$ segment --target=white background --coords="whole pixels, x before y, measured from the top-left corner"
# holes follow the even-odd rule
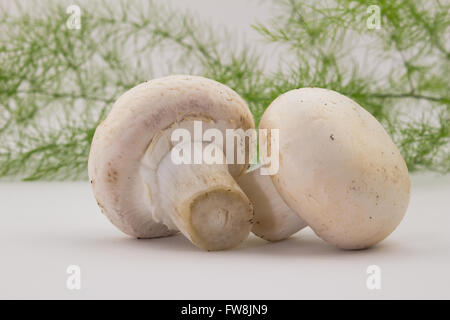
[[[283,242],[269,243],[253,236],[235,250],[220,252],[202,252],[180,235],[164,239],[137,240],[120,233],[100,213],[87,182],[47,183],[0,183],[0,298],[51,298],[74,299],[82,298],[211,299],[236,299],[369,298],[450,298],[450,175],[421,174],[412,177],[412,193],[409,209],[399,228],[386,240],[372,249],[360,251],[344,251],[336,249],[320,240],[308,229]],[[233,29],[238,36],[254,41],[258,36],[249,26],[256,21],[263,21],[270,16],[270,8],[261,1],[225,1],[192,0],[188,1],[172,1],[176,7],[188,8],[203,19]],[[78,291],[69,291],[66,286],[66,268],[73,264],[81,266],[82,289]],[[367,267],[374,264],[381,268],[382,290],[371,290],[366,287]]]
[[[100,213],[87,182],[69,183],[0,183],[0,197],[2,221],[0,225],[0,298],[51,298],[74,299],[82,298],[165,299],[235,299],[368,298],[450,298],[450,176],[445,177],[429,174],[412,176],[412,192],[410,206],[404,220],[392,235],[374,248],[360,251],[343,251],[324,243],[308,229],[300,232],[288,240],[271,244],[253,236],[235,250],[216,252],[202,252],[180,235],[162,239],[137,240],[122,234]],[[81,266],[81,291],[69,291],[66,286],[66,268],[73,264]],[[381,290],[368,290],[366,268],[374,264],[381,268]]]

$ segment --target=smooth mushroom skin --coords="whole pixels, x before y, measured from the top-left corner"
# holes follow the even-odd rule
[[[176,165],[167,160],[174,145],[170,140],[172,131],[180,127],[192,131],[194,121],[201,121],[205,128],[217,128],[225,135],[225,129],[247,129],[254,128],[253,118],[246,104],[238,94],[228,87],[215,81],[198,76],[176,75],[145,82],[124,93],[116,102],[105,120],[97,127],[91,146],[88,169],[94,195],[103,213],[117,228],[129,235],[139,238],[165,237],[180,231],[199,247],[208,250],[220,250],[235,246],[249,235],[253,213],[253,209],[248,199],[233,179],[242,173],[248,164],[221,165],[195,164]],[[207,195],[213,195],[218,207],[213,205]],[[198,219],[207,215],[206,210],[216,218]],[[207,232],[209,225],[215,233]]]
[[[406,164],[394,143],[382,126],[372,115],[352,100],[334,91],[320,88],[302,88],[285,93],[272,102],[261,119],[259,128],[278,128],[280,144],[279,171],[271,177],[276,188],[287,204],[291,208],[324,240],[344,249],[360,249],[370,247],[387,237],[398,225],[406,212],[409,200],[410,181]]]
[[[257,168],[238,177],[237,181],[239,185],[253,204],[254,210],[254,219],[252,228],[252,232],[259,237],[265,240],[274,242],[286,239],[307,226],[306,222],[301,219],[299,215],[288,206],[278,193],[271,180],[270,175],[261,175]]]

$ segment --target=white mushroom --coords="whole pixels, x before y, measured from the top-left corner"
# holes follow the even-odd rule
[[[287,92],[276,99],[265,112],[260,123],[259,129],[279,129],[279,171],[271,177],[276,188],[286,203],[291,208],[323,239],[341,248],[352,249],[366,248],[375,244],[387,237],[398,225],[404,216],[409,202],[410,182],[407,167],[400,153],[382,126],[372,115],[350,99],[334,91],[317,88],[304,88]]]
[[[254,128],[253,118],[245,102],[233,90],[215,81],[201,77],[178,75],[152,80],[139,85],[126,92],[117,100],[107,118],[98,126],[93,139],[89,159],[89,172],[94,194],[102,211],[115,226],[128,235],[140,238],[150,238],[167,236],[180,231],[198,247],[208,250],[219,250],[234,247],[247,237],[251,228],[253,212],[250,202],[234,180],[245,169],[246,164],[176,164],[171,157],[172,149],[179,146],[171,140],[175,129],[186,129],[192,135],[191,146],[194,150],[206,146],[202,136],[195,136],[194,127],[199,124],[203,126],[203,130],[214,128],[224,133],[226,129],[245,129]],[[225,147],[217,143],[218,152],[225,152]]]
[[[252,203],[254,208],[254,222],[252,228],[252,232],[260,238],[270,241],[279,241],[284,240],[303,228],[307,226],[297,213],[287,206],[283,199],[281,198],[273,184],[269,175],[261,175],[257,167],[239,177],[237,181],[239,185],[248,197]]]

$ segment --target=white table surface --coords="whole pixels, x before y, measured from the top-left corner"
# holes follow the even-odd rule
[[[342,251],[324,243],[309,229],[300,232],[288,240],[272,244],[253,236],[235,250],[216,252],[202,252],[180,235],[167,238],[148,240],[136,240],[121,233],[100,213],[87,182],[47,183],[0,183],[1,222],[0,227],[0,298],[73,299],[88,298],[161,299],[295,299],[336,298],[340,299],[443,298],[450,299],[450,175],[420,174],[412,177],[412,194],[409,209],[402,223],[390,237],[372,249],[360,251]],[[81,290],[69,290],[66,286],[67,275],[66,268],[70,265],[79,265],[81,269]],[[366,287],[367,267],[375,264],[381,268],[381,290],[370,290]]]

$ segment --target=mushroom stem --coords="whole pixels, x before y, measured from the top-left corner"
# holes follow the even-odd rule
[[[176,164],[172,161],[170,152],[161,160],[156,173],[159,187],[161,208],[164,208],[165,216],[161,219],[170,228],[175,228],[179,230],[192,242],[199,247],[208,250],[222,250],[236,246],[248,236],[252,225],[253,209],[249,200],[229,173],[226,164]]]
[[[255,218],[252,232],[259,237],[269,241],[279,241],[287,238],[308,225],[285,203],[285,202],[276,189],[272,182],[270,175],[261,175],[259,168],[246,173],[237,179],[239,185],[244,191],[254,205]]]

